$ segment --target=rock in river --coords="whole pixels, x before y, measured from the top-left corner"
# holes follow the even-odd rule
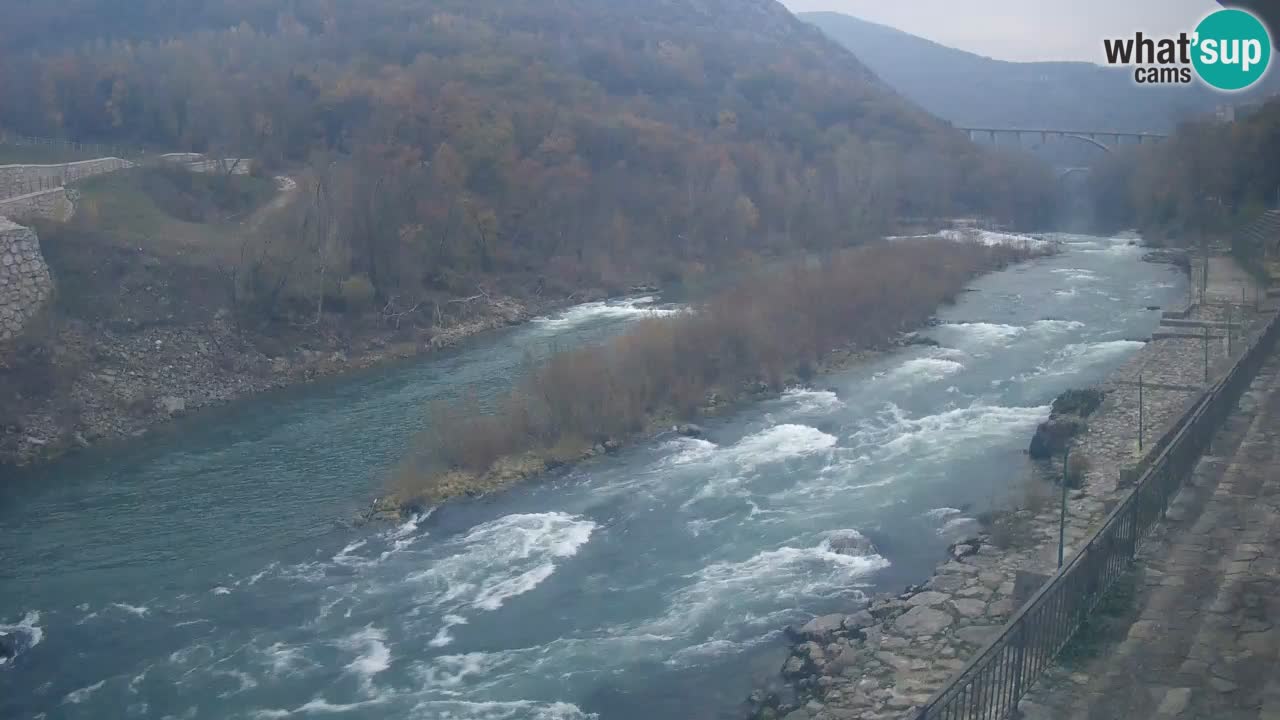
[[[705,432],[701,426],[695,424],[687,423],[677,427],[677,433],[683,436],[694,438],[700,438],[704,436]]]
[[[871,541],[855,530],[838,530],[831,533],[827,539],[827,544],[831,552],[839,554],[860,557],[876,554],[876,550]]]
[[[0,633],[0,660],[7,660],[16,656],[18,649],[17,642],[13,635],[9,634]]]
[[[1075,417],[1065,416],[1052,418],[1038,426],[1029,448],[1029,454],[1036,459],[1045,459],[1061,456],[1069,445],[1071,440],[1085,428],[1082,421]]]

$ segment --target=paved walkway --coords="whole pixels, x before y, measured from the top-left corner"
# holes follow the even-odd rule
[[[1168,521],[1141,554],[1138,572],[1139,588],[1127,636],[1081,670],[1056,669],[1022,704],[1026,719],[1115,720],[1138,718],[1201,718],[1217,720],[1280,720],[1280,568],[1280,354],[1274,355],[1242,400],[1239,409],[1215,439],[1213,450],[1221,455],[1205,457],[1171,509]]]

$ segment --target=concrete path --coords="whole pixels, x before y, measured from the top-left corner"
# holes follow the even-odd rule
[[[1138,718],[1201,718],[1217,720],[1280,720],[1280,526],[1280,354],[1273,355],[1226,426],[1214,440],[1213,454],[1205,457],[1171,509],[1168,521],[1140,555],[1137,576],[1139,587],[1126,636],[1083,668],[1055,670],[1021,705],[1026,719],[1115,720]]]

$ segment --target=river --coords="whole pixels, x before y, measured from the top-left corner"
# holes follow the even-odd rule
[[[644,314],[674,310],[645,299],[579,306],[421,361],[267,395],[180,421],[137,442],[86,452],[0,482],[0,631],[18,644],[18,655],[0,666],[0,718],[454,718],[459,720],[729,718],[758,675],[778,670],[783,626],[834,610],[852,611],[863,596],[923,580],[954,534],[966,532],[981,511],[1014,500],[1028,461],[1022,451],[1056,393],[1099,380],[1129,357],[1159,322],[1152,305],[1174,306],[1187,293],[1185,279],[1170,266],[1142,263],[1140,249],[1122,240],[1063,235],[1064,253],[983,277],[927,331],[941,346],[911,346],[706,424],[706,439],[658,438],[496,497],[453,504],[398,527],[353,527],[347,520],[369,502],[412,434],[424,426],[423,404],[475,390],[483,400],[508,387],[531,355],[606,338]],[[831,551],[831,538],[867,538],[875,549],[847,555]]]

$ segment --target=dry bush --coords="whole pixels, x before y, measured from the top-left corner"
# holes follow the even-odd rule
[[[925,322],[940,304],[955,297],[973,276],[1030,256],[1030,249],[926,239],[876,244],[835,254],[816,264],[796,263],[737,284],[688,314],[643,320],[609,343],[561,352],[530,374],[491,414],[476,416],[473,402],[436,406],[422,448],[441,468],[484,472],[500,457],[530,451],[547,455],[637,433],[656,417],[666,414],[687,417],[696,412],[709,390],[762,382],[777,390],[789,378],[811,370],[828,352],[844,346],[873,347]]]
[[[1068,455],[1065,471],[1065,479],[1068,487],[1075,488],[1079,488],[1083,486],[1088,472],[1092,469],[1092,464],[1088,457],[1081,453]]]

